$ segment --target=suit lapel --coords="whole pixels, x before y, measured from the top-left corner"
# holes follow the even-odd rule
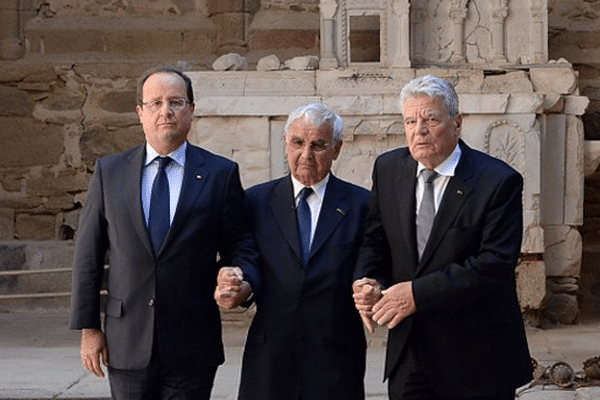
[[[350,211],[349,206],[345,200],[348,194],[341,190],[339,180],[331,174],[328,182],[320,212],[311,248],[311,252],[310,256],[314,255],[325,243],[337,226]]]
[[[129,215],[131,216],[133,224],[132,225],[136,230],[146,249],[149,254],[153,254],[152,244],[148,233],[142,204],[141,197],[141,192],[142,172],[144,168],[145,158],[146,157],[145,144],[143,144],[125,158],[129,164],[124,177],[124,182],[130,182],[133,184],[127,186],[126,200],[124,206],[129,208]]]
[[[268,201],[268,205],[283,236],[290,246],[297,257],[301,260],[301,255],[299,243],[297,219],[296,218],[294,198],[292,181],[289,175],[281,179],[273,191],[273,194]]]
[[[176,210],[171,226],[163,244],[161,251],[169,244],[181,229],[185,226],[189,213],[193,210],[196,199],[200,196],[202,189],[206,184],[210,178],[210,172],[200,150],[188,143],[186,151],[186,158],[182,186]]]
[[[397,172],[394,177],[395,197],[391,205],[396,211],[399,224],[405,242],[404,244],[409,256],[410,265],[416,265],[418,261],[418,256],[416,244],[416,229],[415,225],[416,209],[416,201],[415,197],[416,183],[416,172],[417,164],[410,155],[407,149],[407,153],[404,162],[399,162],[395,169]]]

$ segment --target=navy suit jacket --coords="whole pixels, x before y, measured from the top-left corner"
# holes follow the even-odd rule
[[[258,259],[255,243],[247,225],[247,217],[243,211],[245,195],[240,183],[237,163],[188,144],[181,192],[174,218],[167,236],[158,254],[154,254],[146,227],[141,200],[141,177],[146,154],[144,145],[97,161],[95,171],[91,179],[77,234],[73,280],[71,325],[73,329],[100,328],[100,291],[103,281],[103,267],[107,255],[110,268],[108,276],[105,327],[111,367],[121,369],[139,369],[148,365],[152,351],[155,332],[159,332],[157,342],[162,362],[169,363],[215,366],[224,361],[219,310],[213,298],[218,270],[217,253],[225,265],[247,266],[255,264]]]
[[[430,237],[421,259],[417,255],[415,222],[416,208],[415,192],[417,164],[406,147],[384,153],[376,160],[373,173],[373,186],[366,234],[359,258],[356,278],[367,276],[388,284],[412,280],[417,312],[389,332],[385,377],[403,367],[400,363],[402,352],[409,338],[418,347],[424,369],[432,385],[444,397],[455,398],[502,393],[531,381],[531,366],[522,319],[515,289],[515,271],[522,239],[522,176],[503,162],[471,148],[460,140],[462,154],[454,176],[450,179],[434,221]]]
[[[276,400],[301,398],[315,400],[352,400],[365,399],[363,386],[366,344],[362,324],[352,298],[352,279],[357,256],[364,230],[367,212],[368,191],[330,175],[311,248],[311,253],[307,268],[302,267],[292,181],[288,176],[253,187],[246,192],[252,219],[252,228],[261,252],[260,283],[255,287],[256,313],[248,333],[243,362],[239,400]]]

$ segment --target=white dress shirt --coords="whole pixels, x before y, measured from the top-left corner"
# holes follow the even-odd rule
[[[438,166],[434,170],[440,175],[433,181],[434,199],[434,211],[437,212],[446,188],[451,177],[453,177],[461,155],[460,146],[457,144],[452,154]],[[416,191],[416,213],[420,209],[420,205],[422,200],[424,189],[423,177],[421,175],[422,170],[427,168],[423,165],[419,161],[416,174],[417,178]]]

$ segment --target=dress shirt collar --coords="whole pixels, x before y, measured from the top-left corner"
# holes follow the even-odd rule
[[[460,159],[461,154],[461,150],[459,145],[457,144],[454,150],[450,156],[434,169],[439,175],[447,176],[450,177],[454,176],[455,170],[457,166]],[[420,162],[418,162],[418,166],[417,168],[416,175],[418,178],[422,170],[427,168]]]
[[[329,172],[324,179],[314,185],[310,186],[313,190],[314,193],[318,196],[321,201],[323,200],[327,185],[330,176]],[[306,186],[301,183],[292,175],[291,175],[294,191],[294,199],[298,200],[301,190]]]
[[[182,167],[184,166],[185,162],[185,157],[187,145],[187,140],[181,146],[172,152],[166,155],[169,157]],[[145,166],[147,166],[154,161],[156,157],[161,156],[150,144],[146,142],[146,155]]]

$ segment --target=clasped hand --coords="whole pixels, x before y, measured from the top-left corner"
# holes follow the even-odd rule
[[[374,323],[380,325],[386,325],[390,330],[396,326],[409,315],[413,314],[416,310],[412,289],[412,282],[402,282],[394,285],[385,290],[381,290],[381,286],[376,280],[369,278],[363,278],[353,282],[353,297],[355,301],[355,305],[365,326],[370,333],[374,333]]]
[[[218,305],[227,309],[232,309],[238,306],[247,300],[252,291],[250,284],[246,281],[243,280],[243,271],[238,267],[227,266],[220,268],[217,279],[217,286],[215,290],[214,297]]]

